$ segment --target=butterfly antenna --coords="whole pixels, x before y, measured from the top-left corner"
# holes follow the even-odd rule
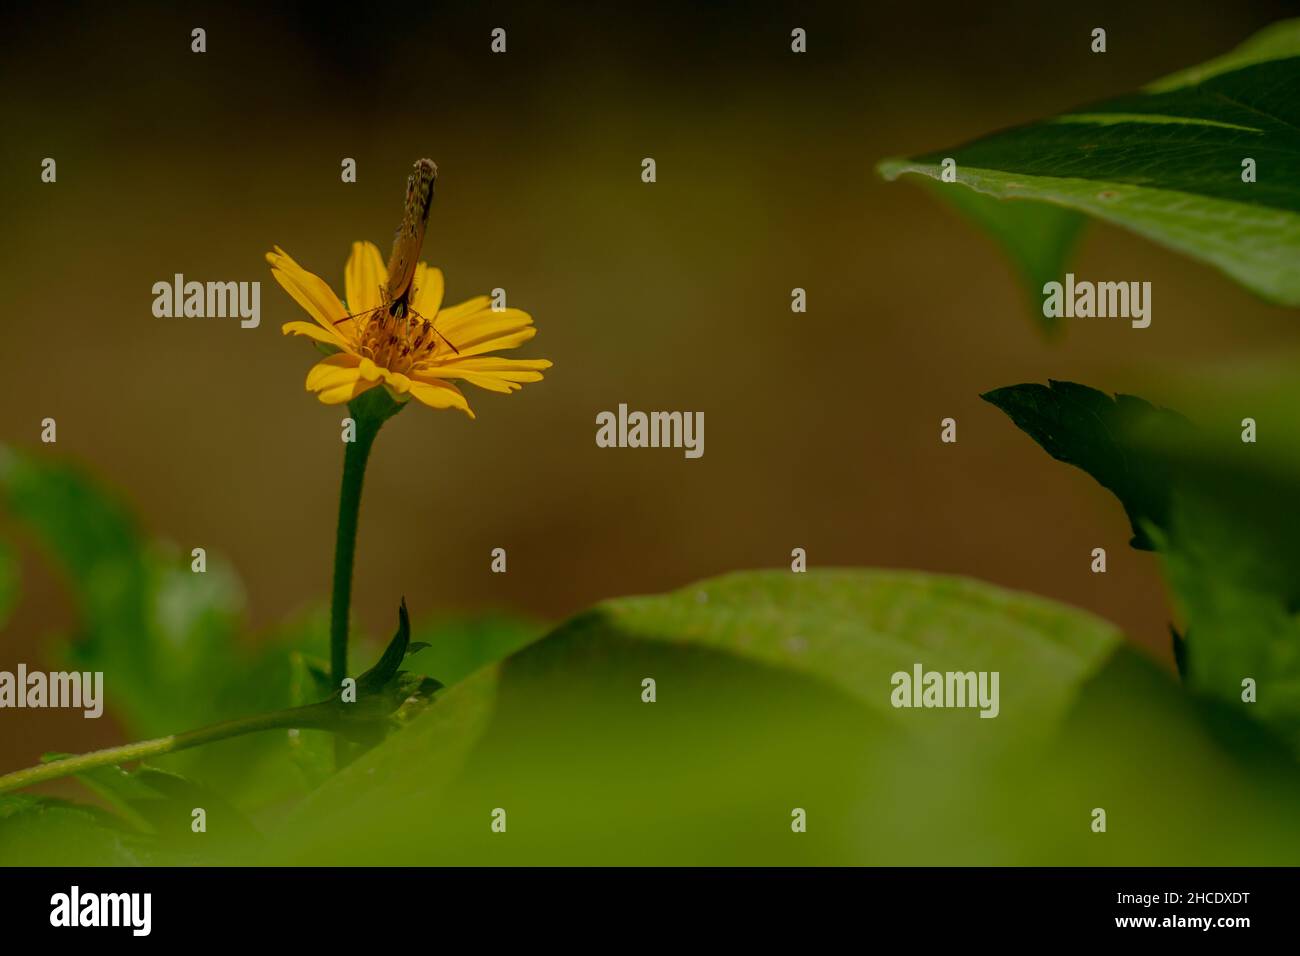
[[[424,321],[428,321],[432,331],[442,339],[452,350],[455,354],[460,355],[459,351],[455,346],[441,331],[437,329],[434,323],[412,308],[411,313]]]
[[[379,310],[372,308],[344,316],[332,323],[333,325],[337,325],[349,319],[354,319],[363,315],[372,314]]]

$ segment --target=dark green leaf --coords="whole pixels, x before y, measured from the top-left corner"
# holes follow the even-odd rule
[[[1188,689],[1269,725],[1300,753],[1300,581],[1295,572],[1300,565],[1300,463],[1290,442],[1279,440],[1288,433],[1286,408],[1256,397],[1218,398],[1216,405],[1256,409],[1278,436],[1269,447],[1241,442],[1237,424],[1196,429],[1182,416],[1128,396],[1109,397],[1085,386],[1055,382],[1050,386],[1022,385],[994,391],[983,397],[1002,409],[1055,458],[1081,467],[1121,499],[1135,531],[1134,546],[1159,551],[1177,605],[1186,622],[1185,638],[1174,637],[1174,657]],[[1244,680],[1256,682],[1257,700],[1243,700]]]
[[[1276,24],[1217,62],[1159,81],[1144,91],[992,135],[963,146],[941,150],[910,160],[885,160],[878,168],[887,179],[914,172],[939,181],[945,157],[957,161],[956,183],[939,183],[940,191],[966,206],[965,189],[1008,205],[1036,202],[1086,214],[1118,225],[1215,266],[1257,294],[1285,305],[1300,305],[1300,107],[1300,19]],[[1060,279],[1059,252],[1067,246],[1078,223],[1068,215],[1034,221],[1015,211],[999,214],[985,201],[976,214],[1000,236],[1034,285],[1029,289],[1038,302],[1044,274]],[[1242,160],[1248,156],[1257,162],[1257,182],[1242,181]]]
[[[1187,663],[1186,638],[1182,635],[1171,625],[1169,629],[1171,637],[1171,648],[1178,674],[1185,682],[1187,678]]]
[[[1153,431],[1187,432],[1191,425],[1178,414],[1152,405],[1139,398],[1122,394],[1112,397],[1089,387],[1068,382],[1050,381],[1047,386],[1034,383],[999,388],[980,396],[1006,413],[1013,421],[1055,459],[1080,467],[1119,498],[1129,518],[1134,535],[1131,546],[1146,550],[1153,548],[1144,524],[1150,522],[1161,528],[1167,524],[1172,480],[1171,469],[1148,450],[1147,437]]]
[[[399,628],[377,663],[357,679],[358,700],[362,695],[377,693],[386,686],[396,674],[406,654],[409,642],[410,628],[409,614],[403,597],[399,607]]]

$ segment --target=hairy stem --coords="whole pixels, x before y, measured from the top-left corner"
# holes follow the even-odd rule
[[[327,705],[313,704],[227,721],[181,733],[58,759],[0,776],[0,794],[103,766],[116,765],[178,751],[218,740],[264,730],[294,727],[321,727],[328,723],[332,713]]]

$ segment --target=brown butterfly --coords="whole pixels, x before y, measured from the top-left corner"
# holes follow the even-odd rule
[[[424,241],[437,174],[437,166],[428,158],[417,161],[407,183],[403,218],[396,233],[388,265],[387,302],[405,308],[409,300],[412,283]]]
[[[417,161],[407,181],[403,218],[396,232],[387,268],[388,278],[386,287],[381,290],[383,302],[380,308],[370,313],[370,321],[390,336],[400,330],[403,339],[419,326],[416,320],[439,337],[458,355],[459,350],[427,320],[411,307],[414,279],[427,227],[437,174],[436,163],[426,158]],[[336,320],[335,324],[357,317],[366,313],[358,313]]]

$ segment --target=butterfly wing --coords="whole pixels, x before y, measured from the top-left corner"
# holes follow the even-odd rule
[[[395,236],[388,266],[387,299],[393,303],[406,304],[421,252],[432,200],[437,173],[436,165],[428,158],[417,161],[411,174],[408,178],[403,218]]]

